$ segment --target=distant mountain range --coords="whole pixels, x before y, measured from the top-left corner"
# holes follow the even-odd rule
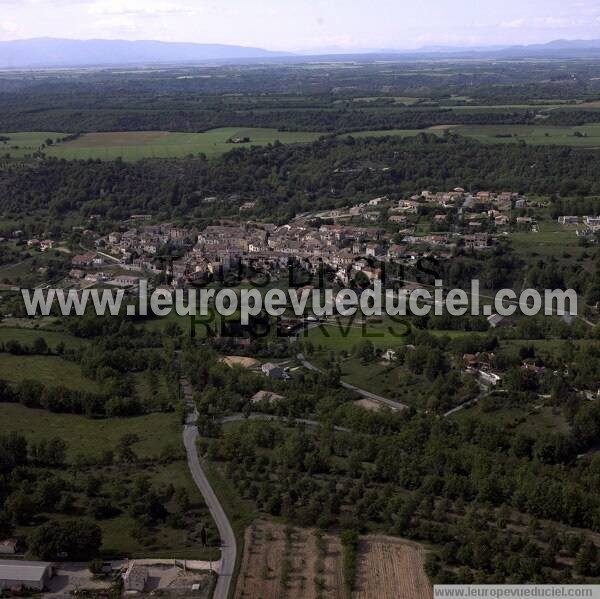
[[[273,58],[287,56],[282,52],[272,52],[264,49],[231,45],[184,43],[152,41],[100,40],[76,40],[49,38],[34,39],[0,42],[0,68],[72,67],[133,65],[167,63],[194,63],[206,61],[223,61]]]
[[[462,47],[428,46],[414,50],[398,50],[392,49],[349,51],[334,49],[311,55],[271,51],[259,48],[230,45],[149,41],[99,40],[74,40],[50,38],[31,39],[0,42],[0,69],[48,68],[55,67],[134,66],[158,64],[174,64],[216,62],[301,62],[311,58],[316,59],[324,57],[334,60],[369,60],[385,56],[398,59],[431,58],[513,59],[524,58],[600,58],[600,40],[556,40],[542,44],[505,46]]]

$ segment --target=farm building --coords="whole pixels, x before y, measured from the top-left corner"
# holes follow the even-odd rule
[[[263,401],[271,403],[276,403],[285,399],[285,397],[269,391],[262,390],[257,392],[254,396],[252,396],[250,400],[253,403],[257,403]]]
[[[280,380],[287,379],[289,378],[289,376],[282,367],[279,366],[272,363],[267,363],[262,366],[261,370],[267,377]]]
[[[133,561],[123,576],[125,590],[143,592],[147,583],[148,577],[148,568],[141,566],[135,564]]]
[[[0,589],[7,589],[19,587],[23,587],[38,591],[43,591],[53,574],[52,564],[44,562],[23,561],[11,560],[0,560]]]
[[[16,539],[6,539],[0,541],[0,554],[5,555],[13,555],[17,553],[19,548],[19,541]]]

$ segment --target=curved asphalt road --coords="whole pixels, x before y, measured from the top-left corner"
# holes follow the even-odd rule
[[[248,415],[241,413],[236,413],[231,415],[218,418],[217,421],[224,424],[234,422],[241,422],[249,420],[257,420],[279,422],[285,424],[289,422],[289,418],[269,414],[259,413],[252,413]],[[308,426],[317,427],[323,426],[323,423],[317,421],[301,418],[291,418],[292,422]],[[338,432],[351,432],[350,429],[338,426],[333,426],[333,429]]]
[[[202,494],[218,529],[221,540],[221,567],[216,587],[212,599],[228,599],[233,578],[237,552],[236,542],[234,532],[225,512],[212,488],[208,479],[201,466],[198,456],[197,448],[198,430],[196,425],[198,414],[192,398],[192,392],[188,382],[182,378],[182,387],[187,406],[194,409],[187,417],[183,433],[183,439],[187,455],[188,465],[195,483]]]
[[[389,406],[394,409],[401,410],[410,408],[405,404],[370,392],[340,380],[340,385],[345,388],[356,392],[366,398],[374,400]],[[304,355],[300,353],[297,356],[298,359],[305,368],[319,372],[322,372],[322,370],[306,360]]]

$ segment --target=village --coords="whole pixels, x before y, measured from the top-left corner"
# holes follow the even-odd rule
[[[543,202],[530,200],[512,192],[469,194],[459,187],[451,191],[435,193],[424,191],[405,200],[393,201],[386,197],[379,197],[358,205],[330,211],[302,214],[283,225],[243,219],[256,203],[243,201],[240,207],[241,219],[224,221],[201,230],[173,225],[169,223],[147,224],[145,215],[134,215],[119,229],[101,237],[90,228],[84,232],[93,239],[94,248],[88,252],[73,256],[69,275],[75,286],[84,287],[107,283],[123,287],[135,286],[142,273],[169,277],[172,288],[181,288],[212,277],[222,276],[240,266],[271,273],[279,272],[293,262],[312,273],[323,266],[333,272],[340,284],[346,285],[359,272],[370,282],[381,278],[381,266],[390,262],[411,264],[421,258],[451,259],[459,251],[483,251],[514,232],[538,232],[535,210],[546,207]],[[600,228],[600,218],[563,216],[558,220],[563,225],[579,224],[576,236],[595,239],[594,235]],[[44,251],[55,246],[55,241],[30,239],[27,244]],[[116,276],[112,273],[116,265],[122,272]]]

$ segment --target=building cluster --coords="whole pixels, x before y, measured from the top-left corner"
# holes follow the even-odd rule
[[[583,238],[592,238],[596,236],[596,234],[600,232],[600,216],[572,216],[567,215],[558,217],[558,222],[563,225],[572,225],[577,227],[576,232],[576,236]]]
[[[321,265],[336,273],[339,280],[345,284],[360,272],[370,281],[380,278],[382,264],[389,261],[409,263],[423,257],[451,258],[456,248],[463,247],[468,250],[485,250],[492,242],[493,228],[510,223],[529,226],[535,223],[531,218],[521,216],[510,219],[511,210],[530,207],[526,200],[513,192],[494,193],[485,191],[471,194],[459,187],[447,192],[424,191],[407,199],[391,200],[385,196],[342,209],[300,215],[285,225],[249,221],[245,223],[229,221],[207,227],[201,231],[186,227],[176,227],[169,223],[149,224],[146,218],[134,217],[125,222],[127,228],[96,239],[96,251],[75,256],[72,261],[71,278],[89,283],[101,283],[115,278],[104,272],[89,272],[93,268],[100,269],[109,261],[126,270],[170,275],[174,287],[185,287],[209,276],[222,275],[241,266],[275,272],[287,267],[292,262],[314,273]],[[417,234],[413,225],[422,211],[430,218],[429,232]]]

